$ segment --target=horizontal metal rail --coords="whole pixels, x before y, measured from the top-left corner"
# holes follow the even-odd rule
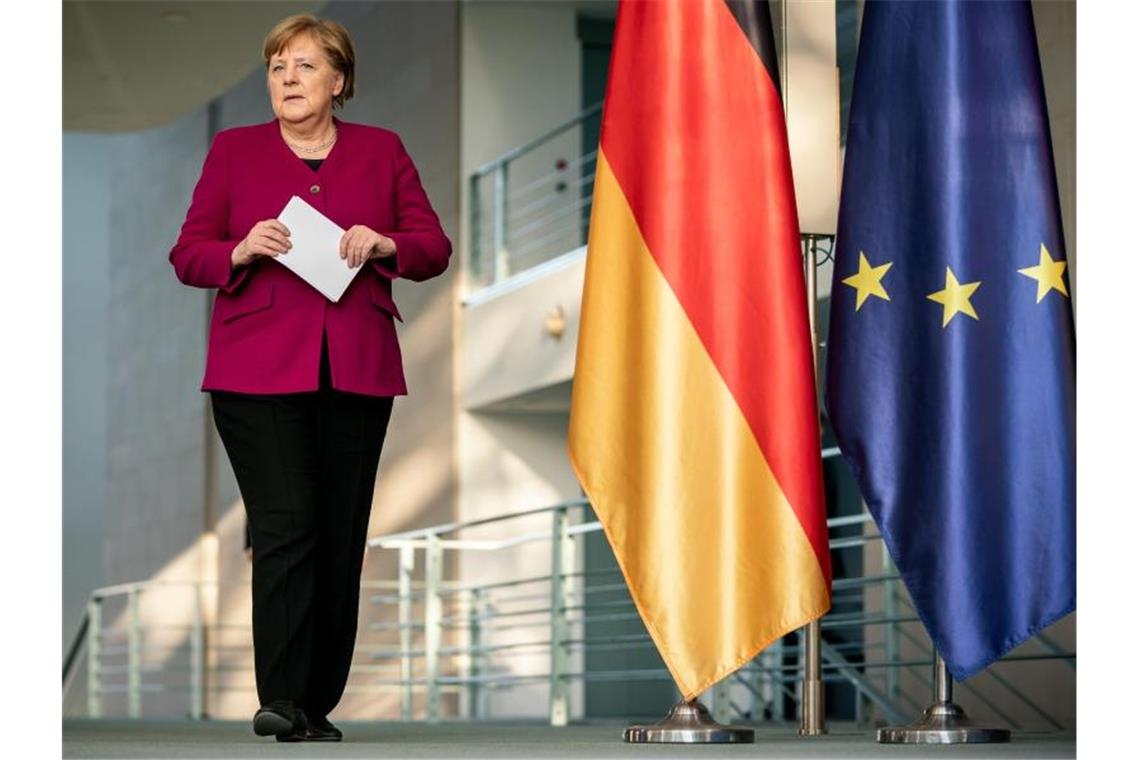
[[[519,511],[491,517],[454,522],[377,537],[369,540],[368,545],[383,548],[396,548],[404,542],[427,538],[433,536],[437,537],[457,532],[461,530],[509,521],[542,514],[550,514],[561,509],[581,508],[590,506],[588,500],[582,498],[542,507]]]
[[[508,164],[531,151],[581,124],[584,120],[601,113],[603,103],[599,101],[562,122],[528,142],[523,144],[476,168],[473,173],[476,176],[485,176],[491,174],[504,164]]]
[[[638,652],[653,648],[618,568],[581,568],[578,547],[583,537],[600,532],[601,524],[591,518],[585,498],[488,518],[454,522],[373,538],[370,546],[399,552],[407,574],[397,580],[362,582],[366,598],[383,616],[362,623],[361,629],[381,635],[380,641],[360,641],[350,691],[399,694],[405,719],[412,720],[415,693],[427,698],[424,718],[441,722],[457,704],[476,718],[483,692],[549,684],[553,701],[562,684],[670,680],[666,668],[586,669],[582,657],[589,652]],[[204,682],[201,663],[210,652],[212,674],[248,674],[252,668],[248,644],[219,642],[215,636],[226,631],[248,637],[249,625],[161,620],[120,630],[89,614],[92,621],[85,638],[95,657],[89,702],[92,714],[101,714],[100,695],[127,694],[127,705],[139,705],[139,695],[160,690],[196,694],[245,689],[241,684]],[[828,637],[836,631],[884,631],[912,642],[922,655],[902,655],[885,640],[825,640],[821,680],[851,685],[882,717],[914,712],[910,695],[882,685],[883,674],[909,673],[920,680],[930,664],[929,645],[921,638],[921,623],[902,587],[900,575],[884,564],[882,571],[833,580],[833,610],[818,624]],[[734,674],[731,700],[740,715],[780,715],[770,699],[798,698],[803,661],[787,643],[779,642]],[[461,583],[444,579],[441,571],[411,579],[410,573],[434,563],[439,569],[447,552],[497,553],[505,557],[527,545],[561,543],[562,565],[552,561],[550,572]],[[876,530],[851,533],[874,523],[868,513],[828,519],[831,549],[844,552],[883,546]],[[122,597],[124,618],[146,592],[180,587],[200,593],[207,583],[149,581],[104,587],[92,594],[93,610]],[[996,714],[1007,715],[992,693],[1024,702],[1035,717],[1055,730],[1062,724],[993,668],[990,694],[980,692],[976,683],[963,686]],[[1040,651],[1009,655],[993,666],[999,671],[1008,663],[1054,660],[1074,666],[1076,655],[1047,638],[1038,638]],[[612,635],[588,635],[593,623],[625,623],[637,628]],[[552,529],[543,531],[528,522],[525,531],[512,530],[519,520],[530,521],[550,514]],[[185,638],[210,632],[199,648],[187,650]],[[156,683],[156,676],[187,676],[190,683]],[[886,601],[895,599],[906,605],[887,615]],[[534,673],[535,656],[551,667]],[[473,528],[487,533],[483,538],[463,537]],[[443,693],[456,695],[457,701],[440,701]],[[838,456],[838,449],[823,449],[823,456]]]

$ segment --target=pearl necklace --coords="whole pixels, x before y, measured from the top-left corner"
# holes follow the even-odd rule
[[[337,140],[337,132],[334,125],[332,137],[322,145],[314,147],[308,147],[302,146],[286,141],[289,146],[297,150],[306,153],[312,153],[319,152],[331,146]]]

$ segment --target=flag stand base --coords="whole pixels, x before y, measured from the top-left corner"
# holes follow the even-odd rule
[[[952,744],[975,743],[1005,743],[1010,741],[1010,730],[977,727],[968,717],[963,709],[953,701],[953,680],[944,659],[940,655],[935,657],[933,664],[934,701],[919,720],[906,726],[878,729],[877,742],[885,744]]]
[[[691,702],[682,701],[673,706],[663,720],[655,724],[631,726],[624,730],[623,738],[626,743],[671,743],[694,744],[754,743],[756,733],[750,728],[723,725],[716,722],[703,704],[695,700]]]
[[[922,717],[917,721],[906,726],[882,728],[878,730],[877,741],[884,744],[947,744],[978,743],[1005,743],[1010,741],[1010,731],[1005,729],[984,728],[974,725],[960,706],[953,702],[941,702],[933,704],[925,710]]]

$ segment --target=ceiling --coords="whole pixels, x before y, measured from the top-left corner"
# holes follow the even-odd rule
[[[228,90],[261,64],[261,44],[267,32],[279,20],[294,13],[315,12],[326,2],[277,2],[272,0],[213,2],[67,0],[63,3],[62,28],[63,126],[66,130],[97,131],[134,131],[155,127],[174,121]]]

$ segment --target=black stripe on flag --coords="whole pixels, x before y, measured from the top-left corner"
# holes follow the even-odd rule
[[[780,82],[774,37],[768,0],[724,0],[737,21],[745,35],[765,66],[778,94],[781,92]]]

